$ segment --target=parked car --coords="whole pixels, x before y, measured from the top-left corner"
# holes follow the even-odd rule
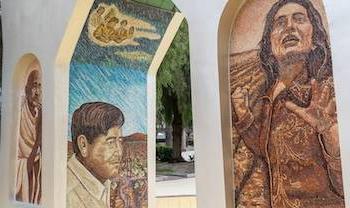
[[[166,141],[166,133],[161,131],[159,132],[157,132],[156,137],[156,141],[157,143],[161,143]]]

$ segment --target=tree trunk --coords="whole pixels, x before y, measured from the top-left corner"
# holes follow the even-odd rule
[[[187,134],[188,136],[187,132],[187,128],[183,128],[182,133],[182,140],[181,149],[182,151],[186,151],[187,145]]]
[[[172,158],[174,162],[179,161],[183,161],[182,157],[181,156],[182,138],[182,134],[183,126],[182,121],[181,114],[179,111],[176,104],[176,106],[174,110],[174,114],[172,126],[173,128],[173,147]]]
[[[172,147],[173,145],[172,129],[172,127],[168,126],[165,128],[166,139],[165,140],[167,146]]]

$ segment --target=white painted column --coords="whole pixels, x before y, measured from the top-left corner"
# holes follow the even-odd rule
[[[347,0],[324,0],[324,1],[329,23],[333,65],[334,78],[337,103],[338,123],[340,130],[339,134],[340,138],[340,145],[342,161],[343,175],[343,180],[345,196],[346,207],[350,207],[350,129],[350,76],[350,35],[350,2]]]
[[[160,43],[154,57],[148,70],[147,77],[147,128],[147,135],[148,139],[147,144],[148,181],[148,208],[155,208],[156,206],[155,194],[156,176],[156,140],[153,138],[156,138],[156,80],[157,72],[163,60],[166,55],[167,51],[176,35],[177,32],[184,18],[182,13],[176,12],[173,17],[169,24],[161,42]]]
[[[66,112],[57,111],[55,100],[56,92],[62,89],[55,86],[55,80],[58,80],[55,73],[55,68],[56,56],[68,22],[72,13],[76,1],[66,0],[32,0],[28,1],[16,0],[7,0],[2,2],[2,17],[4,52],[3,69],[3,87],[2,102],[3,100],[2,112],[0,154],[0,207],[12,208],[17,207],[29,207],[14,201],[14,195],[16,172],[16,157],[17,139],[15,135],[18,129],[13,125],[17,123],[16,112],[17,110],[12,101],[16,92],[14,90],[15,68],[20,58],[27,53],[33,53],[38,59],[42,67],[43,111],[43,135],[42,139],[43,167],[45,173],[42,177],[42,207],[53,208],[62,208],[59,204],[60,201],[65,202],[65,193],[63,192],[66,182],[61,173],[66,173],[66,168],[62,169],[60,164],[66,161],[59,161],[56,156],[62,149],[68,147],[56,146],[57,142],[67,139],[60,137],[59,131],[65,131],[65,129],[58,129],[54,127],[58,119],[57,114]]]
[[[174,2],[184,14],[189,26],[190,44],[191,75],[194,137],[195,145],[195,165],[197,200],[197,207],[202,208],[232,208],[234,199],[233,194],[232,169],[232,157],[230,145],[230,134],[222,131],[223,125],[230,126],[226,123],[222,123],[221,111],[219,74],[218,51],[218,34],[220,18],[226,4],[226,0],[174,0]]]

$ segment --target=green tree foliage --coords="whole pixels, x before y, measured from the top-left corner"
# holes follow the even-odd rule
[[[173,159],[181,159],[181,137],[183,127],[192,127],[192,117],[191,94],[190,71],[189,46],[189,38],[187,22],[184,20],[181,25],[159,69],[157,76],[157,122],[164,122],[168,125],[173,127]]]
[[[157,117],[159,121],[163,121],[167,124],[172,124],[174,113],[175,108],[179,109],[184,127],[190,127],[192,124],[192,117],[191,94],[190,71],[188,26],[186,21],[184,20],[181,25],[165,57],[158,71],[157,78]],[[174,100],[178,101],[176,103],[170,102]]]

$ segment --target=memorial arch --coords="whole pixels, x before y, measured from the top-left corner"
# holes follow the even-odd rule
[[[59,208],[85,203],[95,207],[149,207],[164,206],[209,208],[256,207],[343,207],[350,179],[339,176],[348,174],[347,152],[349,131],[346,127],[349,118],[348,101],[349,76],[347,51],[348,45],[348,26],[346,20],[350,4],[343,0],[336,1],[324,0],[325,6],[318,0],[282,0],[252,1],[174,0],[176,7],[169,1],[155,0],[53,0],[49,2],[44,0],[30,1],[12,0],[2,2],[4,50],[2,95],[2,123],[0,147],[0,206],[12,208],[25,206]],[[171,47],[184,24],[184,15],[188,23],[191,61],[191,83],[196,151],[196,187],[192,189],[196,196],[155,198],[155,164],[156,76],[162,64],[175,62],[171,55]],[[26,190],[17,176],[18,155],[21,120],[29,112],[38,125],[30,129],[37,137],[31,148],[34,156],[26,164],[36,183]],[[26,114],[21,111],[27,85],[29,94],[37,94],[34,108],[30,107]],[[339,129],[343,163],[340,162],[337,124]],[[271,120],[270,128],[261,128],[257,123]],[[279,35],[277,28],[287,27],[290,34]],[[33,80],[41,80],[42,87],[30,87]],[[42,104],[40,109],[38,91],[42,91]],[[287,73],[293,64],[298,64],[295,71]],[[327,26],[325,8],[331,21]],[[345,198],[341,189],[344,181]],[[78,186],[81,182],[91,188]],[[248,130],[257,126],[255,133]],[[266,89],[271,89],[273,95],[267,93]],[[335,112],[334,98],[338,104]],[[79,172],[88,177],[79,177]],[[271,27],[264,22],[273,23]]]

